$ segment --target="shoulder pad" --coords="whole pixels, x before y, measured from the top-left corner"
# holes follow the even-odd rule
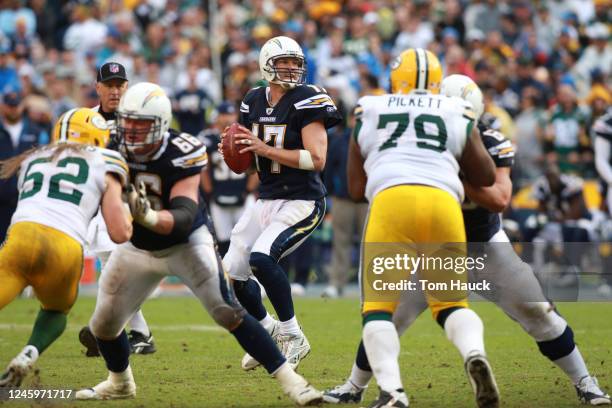
[[[295,110],[307,109],[311,109],[322,108],[328,106],[332,107],[337,109],[335,104],[330,96],[322,89],[314,86],[309,85],[305,87],[311,90],[310,91],[299,94],[298,101],[294,104]],[[316,92],[315,88],[319,88],[320,92]]]
[[[262,89],[262,87],[256,87],[249,90],[241,102],[240,108],[240,112],[245,113],[250,113],[250,105],[253,100],[256,96],[258,92],[258,90]]]
[[[115,174],[119,176],[122,186],[126,186],[128,182],[129,178],[129,170],[127,164],[125,160],[120,153],[116,151],[103,148],[98,148],[98,150],[101,154],[104,160],[106,172]]]
[[[186,133],[182,133],[171,139],[171,143],[177,147],[183,154],[180,156],[172,159],[172,165],[175,167],[185,168],[200,167],[206,166],[208,161],[206,145],[202,143],[196,138]]]

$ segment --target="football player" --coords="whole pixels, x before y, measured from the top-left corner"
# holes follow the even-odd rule
[[[517,256],[501,226],[500,213],[509,203],[512,191],[510,172],[515,152],[511,143],[503,134],[487,125],[481,118],[478,125],[482,140],[497,167],[495,184],[490,187],[474,187],[467,183],[464,184],[468,196],[463,205],[466,234],[468,242],[490,242],[484,248],[487,255],[488,272],[480,277],[490,281],[495,288],[494,292],[484,291],[478,293],[497,304],[537,342],[540,352],[563,370],[575,386],[580,401],[593,405],[609,403],[611,398],[598,387],[597,380],[589,374],[585,363],[573,339],[573,332],[565,320],[558,314],[554,305],[547,301],[531,268]],[[325,393],[324,399],[331,403],[352,403],[361,401],[364,390],[372,376],[366,353],[361,342],[349,380]],[[479,116],[484,110],[482,94],[475,83],[468,77],[461,75],[450,75],[441,82],[443,95],[461,97],[471,103]],[[398,313],[392,317],[400,336],[428,306],[422,292],[412,291],[403,295]]]
[[[99,208],[108,226],[108,234],[114,243],[126,242],[132,234],[132,225],[121,199],[122,186],[128,182],[128,166],[120,154],[103,148],[109,140],[109,130],[103,117],[89,108],[71,109],[60,117],[54,128],[51,145],[31,150],[1,163],[0,177],[7,178],[19,171],[19,201],[7,238],[0,251],[0,310],[12,301],[27,285],[31,285],[41,304],[30,339],[25,347],[11,362],[0,378],[0,387],[19,387],[37,359],[65,330],[68,313],[76,300],[83,263],[83,251],[89,223]]]
[[[349,148],[347,171],[351,175],[348,192],[355,201],[367,197],[370,204],[364,239],[360,277],[362,289],[363,342],[372,370],[380,388],[380,396],[369,407],[408,407],[408,400],[401,382],[398,361],[400,346],[398,334],[392,322],[392,315],[403,312],[398,308],[399,296],[395,293],[379,299],[368,288],[371,277],[367,252],[377,243],[403,243],[406,248],[416,247],[419,255],[449,257],[465,255],[465,233],[460,204],[463,200],[464,191],[459,175],[459,170],[473,186],[489,186],[495,181],[495,167],[482,142],[478,130],[473,128],[476,115],[472,106],[459,98],[438,95],[443,71],[435,54],[423,49],[410,49],[401,53],[391,66],[390,82],[393,94],[361,97],[355,110],[357,121]],[[459,349],[479,407],[498,407],[499,397],[493,373],[485,355],[482,320],[469,308],[465,291],[427,291],[425,297],[434,318],[445,331],[448,339]],[[445,283],[463,276],[439,267],[435,270],[419,271],[420,277]]]
[[[594,141],[595,164],[599,175],[605,186],[605,199],[609,215],[612,215],[612,106],[608,108],[606,113],[599,118],[594,124],[591,131]]]
[[[89,325],[94,335],[109,372],[108,379],[93,387],[76,392],[76,399],[113,399],[135,397],[136,388],[129,362],[129,343],[124,327],[131,316],[165,276],[176,275],[187,285],[218,324],[230,331],[244,349],[253,354],[280,383],[285,393],[300,405],[321,401],[321,395],[291,368],[263,327],[234,300],[233,293],[225,278],[220,258],[216,252],[213,238],[204,222],[206,214],[199,199],[200,172],[207,161],[205,146],[194,137],[169,128],[172,116],[170,100],[158,85],[142,82],[129,88],[121,99],[117,113],[118,148],[127,161],[131,171],[128,201],[134,220],[134,233],[130,241],[118,247],[112,252],[100,280],[96,308]]]
[[[206,145],[210,164],[202,173],[202,189],[209,197],[209,207],[221,256],[225,255],[229,247],[231,231],[238,221],[247,206],[254,202],[253,196],[248,193],[256,189],[258,181],[256,175],[239,174],[232,172],[225,162],[217,147],[220,142],[220,134],[222,130],[238,120],[238,113],[234,104],[228,101],[224,101],[213,111],[213,126],[201,132],[197,137]]]
[[[92,110],[99,112],[107,122],[111,133],[111,139],[116,136],[116,111],[121,97],[128,88],[128,80],[125,68],[122,64],[115,62],[107,62],[97,70],[96,91],[100,101],[99,105],[95,106]],[[106,225],[99,212],[90,224],[88,232],[88,249],[96,254],[101,263],[102,271],[111,253],[116,246],[109,237],[106,229]],[[153,337],[141,310],[140,309],[130,318],[129,325],[131,329],[129,333],[130,349],[132,353],[143,354],[150,354],[156,351]],[[86,348],[85,356],[92,357],[100,356],[95,339],[89,327],[83,327],[79,333],[79,340]]]
[[[277,340],[285,356],[294,367],[310,352],[310,346],[299,325],[295,315],[289,280],[278,261],[299,246],[323,221],[326,191],[319,174],[325,164],[327,144],[327,129],[340,123],[341,117],[333,101],[323,88],[304,84],[306,72],[304,54],[296,41],[287,37],[276,37],[267,41],[259,53],[259,69],[268,86],[257,87],[248,92],[240,106],[240,133],[236,134],[242,152],[252,152],[255,156],[256,168],[260,179],[259,198],[253,206],[247,209],[232,231],[229,250],[223,261],[233,281],[234,290],[239,301]],[[272,318],[263,305],[259,286],[252,275],[262,284],[278,316],[279,322]],[[246,370],[254,368],[260,363],[247,353],[242,360],[242,367]]]

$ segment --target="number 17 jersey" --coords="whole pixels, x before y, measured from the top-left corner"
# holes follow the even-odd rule
[[[389,187],[404,184],[416,184],[432,186],[449,192],[458,202],[462,202],[464,194],[463,186],[459,178],[459,160],[472,129],[475,116],[471,105],[459,98],[416,91],[406,95],[394,94],[361,97],[355,110],[356,124],[353,133],[364,160],[364,168],[367,175],[366,196],[370,202],[376,194]]]

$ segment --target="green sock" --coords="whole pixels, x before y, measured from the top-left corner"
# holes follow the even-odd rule
[[[52,344],[65,330],[67,319],[67,315],[62,312],[41,309],[38,314],[37,318],[35,322],[31,336],[27,344],[35,346],[40,354]]]

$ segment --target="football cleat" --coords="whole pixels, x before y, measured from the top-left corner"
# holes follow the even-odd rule
[[[409,405],[408,398],[403,389],[399,389],[391,392],[388,392],[381,390],[378,399],[368,406],[368,408],[377,408],[388,407],[407,408]]]
[[[75,395],[77,400],[99,400],[120,399],[133,398],[136,394],[136,385],[134,381],[130,367],[128,366],[121,380],[117,379],[115,374],[115,379],[112,378],[112,374],[109,373],[109,377],[105,380],[92,388],[88,388],[77,391]]]
[[[480,354],[469,355],[465,363],[465,369],[475,394],[477,405],[480,408],[495,408],[499,407],[499,394],[496,382],[491,368],[486,357]]]
[[[583,404],[592,405],[608,405],[612,404],[610,396],[600,389],[597,379],[594,377],[588,376],[584,376],[575,387],[579,399]]]
[[[290,334],[284,335],[279,335],[278,340],[281,352],[293,369],[296,370],[300,363],[300,361],[308,355],[311,349],[310,345],[304,334],[301,332],[297,335]]]
[[[243,370],[248,371],[252,370],[258,367],[261,364],[247,352],[243,357],[241,362],[241,366]],[[276,321],[272,328],[270,335],[276,344],[280,347],[279,343],[280,327],[280,322]]]
[[[134,330],[131,330],[128,335],[130,346],[130,352],[133,354],[151,354],[156,352],[156,348],[152,334],[147,337],[142,333]]]
[[[323,400],[328,403],[337,404],[358,403],[362,402],[365,388],[361,388],[355,385],[348,379],[344,384],[339,385],[330,390],[325,391],[323,395]]]
[[[38,351],[34,346],[28,345],[11,361],[6,370],[0,377],[0,387],[13,387],[18,388],[24,379],[32,369],[34,363],[38,357]]]
[[[284,364],[273,374],[279,382],[284,393],[292,399],[296,404],[300,406],[317,405],[323,402],[323,393],[317,390],[307,382],[308,381],[294,371],[289,364]]]
[[[86,347],[86,351],[85,355],[88,357],[96,357],[100,356],[100,354],[97,343],[95,337],[87,325],[80,330],[79,335],[79,340],[82,345]]]

